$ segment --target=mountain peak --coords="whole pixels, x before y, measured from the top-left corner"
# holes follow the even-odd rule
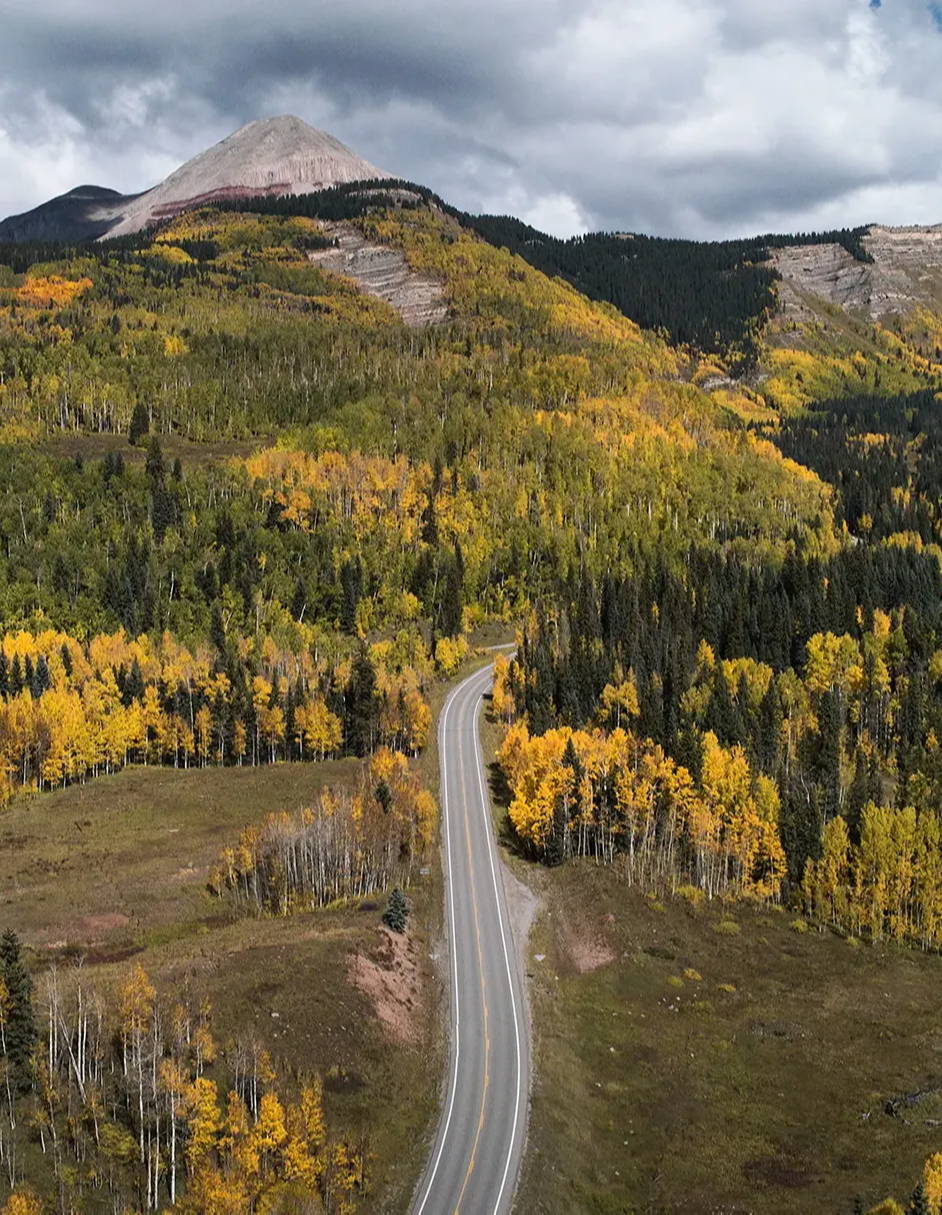
[[[387,179],[391,176],[360,157],[333,136],[290,114],[252,121],[183,164],[158,185],[139,195],[125,196],[102,186],[82,185],[25,213],[0,222],[0,241],[53,240],[84,240],[132,234],[185,210],[221,199],[283,194],[306,194],[337,184],[363,180]]]
[[[330,134],[312,127],[297,116],[285,115],[252,121],[175,170],[160,185],[138,197],[109,235],[132,233],[186,209],[222,198],[279,194],[304,194],[343,182],[387,178],[387,174],[361,158]]]

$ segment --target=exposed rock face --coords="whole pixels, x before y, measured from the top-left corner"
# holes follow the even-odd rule
[[[333,137],[290,115],[252,122],[175,170],[164,182],[142,194],[127,196],[99,187],[80,187],[31,211],[0,222],[0,241],[56,240],[73,241],[113,237],[137,232],[187,209],[222,198],[256,197],[261,195],[304,194],[345,182],[389,178],[387,174],[359,157]]]
[[[782,311],[796,320],[806,320],[815,315],[815,297],[852,312],[862,312],[874,319],[889,314],[907,312],[919,304],[942,310],[942,224],[930,227],[872,227],[864,239],[864,246],[874,259],[872,264],[859,262],[839,245],[803,246],[772,250],[771,261],[782,276],[778,297]]]
[[[330,135],[312,127],[296,117],[288,116],[252,122],[177,169],[163,183],[137,198],[107,235],[115,236],[138,231],[166,217],[219,198],[308,193],[337,184],[361,180],[380,179],[390,176],[357,156]]]
[[[354,278],[364,290],[394,306],[408,326],[418,327],[441,323],[447,319],[448,311],[440,281],[411,269],[402,251],[368,242],[354,226],[342,222],[324,223],[325,232],[337,242],[336,248],[314,251],[308,255],[312,262],[322,268]]]

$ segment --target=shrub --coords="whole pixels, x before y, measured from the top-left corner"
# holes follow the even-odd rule
[[[679,896],[685,898],[693,907],[699,907],[705,899],[705,892],[702,890],[692,885],[686,884],[678,887],[675,893]]]

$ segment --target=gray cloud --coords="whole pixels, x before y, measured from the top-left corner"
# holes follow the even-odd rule
[[[866,222],[942,221],[942,80],[938,73],[940,6],[917,0],[794,0],[778,6],[743,0],[397,0],[347,0],[343,5],[293,0],[233,0],[223,10],[210,1],[8,0],[0,33],[0,215],[19,211],[84,181],[134,191],[153,184],[182,161],[252,118],[289,111],[329,130],[376,164],[431,186],[461,207],[507,211],[562,232],[604,227],[698,236]]]

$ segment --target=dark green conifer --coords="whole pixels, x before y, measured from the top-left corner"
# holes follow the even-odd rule
[[[397,886],[390,894],[386,909],[383,915],[383,922],[393,931],[402,935],[406,930],[409,912],[408,902],[402,891]]]
[[[128,436],[130,444],[136,444],[150,432],[150,419],[148,410],[140,400],[135,406],[130,423]]]
[[[6,930],[0,938],[0,976],[5,992],[6,1009],[3,1030],[3,1039],[5,1055],[11,1067],[17,1090],[22,1093],[30,1090],[33,1080],[33,1051],[38,1037],[32,1003],[32,982],[22,960],[19,939],[14,931]]]

